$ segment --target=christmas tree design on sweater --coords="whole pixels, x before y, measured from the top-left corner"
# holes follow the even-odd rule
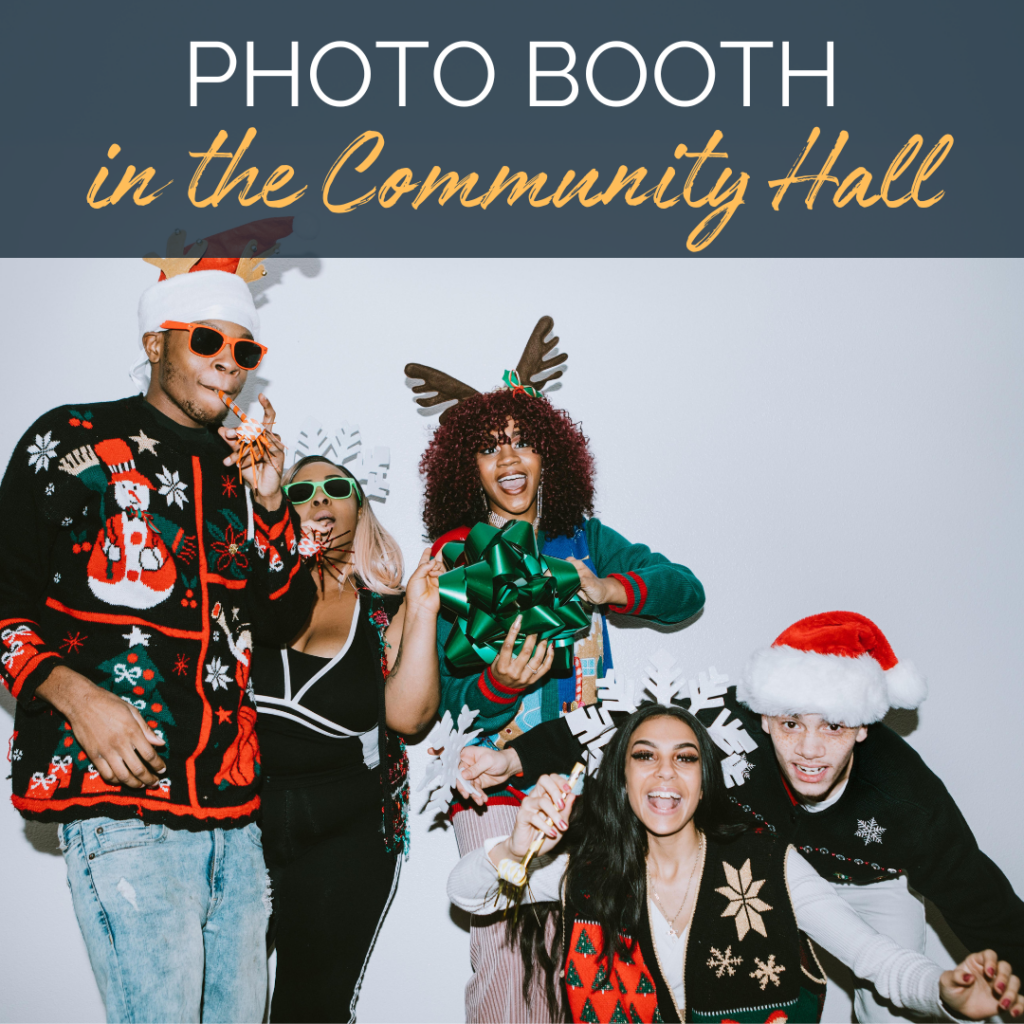
[[[128,642],[127,650],[97,666],[105,676],[103,685],[135,709],[153,732],[166,743],[159,750],[160,756],[166,760],[170,752],[166,728],[176,724],[158,687],[165,681],[147,650],[150,636],[134,626],[125,638]],[[61,739],[51,761],[50,772],[57,785],[50,785],[48,795],[70,784],[72,770],[86,772],[82,787],[82,793],[115,792],[121,787],[105,783],[74,736],[69,724],[65,721]],[[162,783],[151,791],[151,795],[169,797],[169,786]]]

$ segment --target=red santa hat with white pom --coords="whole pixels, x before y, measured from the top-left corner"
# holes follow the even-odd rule
[[[830,722],[858,726],[881,721],[890,707],[917,708],[927,696],[927,684],[914,666],[906,660],[898,660],[884,634],[872,620],[856,613],[836,611],[806,617],[786,629],[770,647],[753,653],[737,690],[737,697],[756,713],[772,715],[817,713]]]

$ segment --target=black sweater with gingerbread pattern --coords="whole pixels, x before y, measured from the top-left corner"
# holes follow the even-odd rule
[[[0,673],[18,704],[11,747],[13,803],[25,817],[66,822],[89,817],[140,818],[153,823],[194,830],[245,825],[257,814],[260,767],[249,673],[253,642],[287,644],[307,617],[316,593],[310,575],[298,571],[297,518],[286,502],[274,513],[264,510],[223,460],[231,451],[214,431],[177,425],[138,396],[114,402],[58,408],[41,417],[17,444],[0,487],[0,529],[7,540],[0,550]],[[146,790],[107,785],[93,766],[63,717],[34,693],[57,664],[65,664],[131,704],[166,744],[158,749],[168,767],[157,786]]]

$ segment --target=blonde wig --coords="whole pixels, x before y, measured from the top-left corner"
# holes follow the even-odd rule
[[[353,546],[353,569],[363,584],[376,593],[388,595],[403,594],[402,582],[404,570],[404,563],[400,547],[392,536],[379,521],[356,478],[343,467],[322,456],[312,455],[298,460],[287,472],[283,483],[291,483],[300,469],[313,463],[325,463],[355,481],[361,498]]]

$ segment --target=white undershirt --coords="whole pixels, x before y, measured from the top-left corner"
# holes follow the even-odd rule
[[[875,931],[833,889],[792,846],[787,851],[785,870],[791,901],[800,930],[850,968],[857,977],[873,984],[882,998],[925,1015],[945,1021],[956,1020],[942,1007],[939,990],[940,967],[924,955],[898,945],[894,940]],[[489,856],[490,850],[507,837],[494,837],[461,859],[450,874],[447,891],[451,902],[473,914],[493,914],[497,872]],[[673,938],[660,911],[650,914],[651,930],[665,978],[681,1007],[684,1003],[683,953],[686,932]],[[530,871],[529,886],[523,899],[534,902],[559,902],[567,855],[541,858]],[[716,867],[708,862],[707,870]]]
[[[844,792],[849,780],[847,779],[835,787],[837,788],[824,800],[817,802],[802,802],[801,806],[805,808],[808,812],[816,813],[828,808],[838,802]]]

